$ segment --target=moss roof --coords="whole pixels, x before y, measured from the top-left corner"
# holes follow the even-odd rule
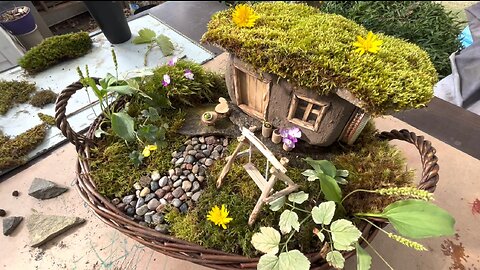
[[[367,29],[339,15],[321,13],[315,8],[300,4],[290,4],[282,2],[259,3],[251,6],[260,17],[253,28],[239,28],[232,21],[232,9],[219,12],[214,15],[208,25],[208,29],[201,41],[220,46],[261,71],[275,74],[297,85],[316,90],[322,95],[338,88],[346,89],[362,102],[362,109],[374,114],[384,114],[389,112],[422,107],[433,98],[433,87],[437,80],[437,74],[427,53],[414,44],[382,34],[376,34],[383,42],[377,54],[366,53],[362,55],[354,51],[353,43],[358,35],[366,37]]]

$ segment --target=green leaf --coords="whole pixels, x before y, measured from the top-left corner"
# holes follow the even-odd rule
[[[148,125],[142,126],[138,129],[137,134],[139,137],[147,141],[148,144],[154,144],[157,140],[157,132],[160,130],[155,126],[150,124]]]
[[[357,265],[357,270],[369,270],[371,266],[372,258],[357,242],[355,246],[356,251]]]
[[[165,57],[173,54],[174,50],[174,46],[173,44],[168,37],[164,35],[161,35],[157,37],[156,41]]]
[[[327,201],[329,202],[324,202],[322,203],[318,206],[313,207],[312,212],[311,210],[313,220],[316,224],[320,224],[329,225],[334,215],[335,211],[335,202],[331,201]]]
[[[279,265],[278,261],[279,259],[276,255],[272,254],[265,254],[260,257],[257,267],[257,270],[279,270]]]
[[[153,30],[147,28],[143,28],[145,29],[141,29],[138,33],[140,35],[136,37],[131,41],[135,44],[149,43],[155,38],[156,34]]]
[[[336,172],[336,176],[341,177],[348,177],[349,175],[349,171],[347,170],[337,170]]]
[[[138,81],[136,79],[132,78],[133,79],[129,79],[126,81],[128,86],[134,90],[136,91],[140,91],[140,87]]]
[[[325,196],[325,199],[329,201],[340,202],[341,202],[342,197],[341,190],[338,184],[335,180],[335,179],[327,175],[323,174],[320,175],[320,181],[321,189]]]
[[[282,196],[269,203],[270,207],[270,211],[271,210],[275,212],[281,209],[284,205],[286,201],[286,197],[284,196]]]
[[[304,192],[305,191],[301,191],[296,193],[292,193],[288,196],[288,200],[295,203],[300,204],[301,204],[307,200],[309,196],[309,194]]]
[[[355,247],[354,246],[350,244],[351,245],[344,245],[337,242],[334,242],[334,249],[344,251],[350,251],[355,249]]]
[[[335,267],[333,268],[343,269],[344,267],[345,260],[341,253],[337,251],[332,251],[326,254],[326,261],[328,262],[330,266]]]
[[[96,138],[100,138],[102,134],[104,134],[108,135],[108,133],[101,129],[103,128],[99,127],[96,131],[95,129],[94,135]]]
[[[421,238],[445,236],[453,235],[455,232],[454,228],[455,220],[450,214],[441,208],[431,203],[421,200],[408,199],[395,202],[386,207],[381,215],[389,220],[389,221],[400,234],[406,237],[415,238]]]
[[[302,171],[302,175],[306,176],[308,181],[314,181],[318,179],[317,173],[313,170],[309,170],[311,169],[307,170],[303,172]]]
[[[134,122],[133,118],[128,115],[127,113],[122,112],[112,113],[112,120],[111,118],[112,128],[113,130],[118,136],[127,141],[131,141],[135,140]]]
[[[133,164],[137,167],[142,164],[142,163],[144,156],[140,153],[137,151],[132,151],[129,155],[129,157]]]
[[[284,234],[289,233],[293,227],[297,232],[299,231],[299,227],[300,225],[298,220],[298,216],[295,212],[288,210],[284,210],[281,215],[280,218],[279,223],[280,231]]]
[[[260,227],[260,232],[254,233],[251,241],[252,245],[258,250],[264,253],[271,254],[276,254],[279,250],[279,245],[281,238],[280,233],[275,229],[271,227]]]
[[[279,270],[309,270],[310,268],[310,262],[306,256],[299,251],[297,250],[290,250],[292,251],[284,252],[280,253],[278,262],[279,266]]]
[[[361,236],[361,232],[357,228],[357,227],[353,225],[351,221],[343,219],[340,219],[333,222],[330,227],[331,232],[332,236],[332,241],[340,247],[347,247],[351,246],[355,242],[359,240],[357,239]]]
[[[337,183],[340,184],[345,185],[349,182],[347,180],[342,177],[336,177],[334,178]]]
[[[327,175],[332,177],[332,178],[336,176],[336,173],[337,171],[333,163],[327,160],[314,160],[309,157],[305,159],[304,160],[318,172],[322,172]]]
[[[135,90],[129,86],[127,85],[122,85],[118,86],[111,86],[106,89],[109,92],[115,92],[124,95],[130,95],[136,92],[135,91]]]
[[[325,239],[325,235],[320,231],[316,232],[314,230],[314,234],[317,235],[317,236],[320,240],[322,243]]]

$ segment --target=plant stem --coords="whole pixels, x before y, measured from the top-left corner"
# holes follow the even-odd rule
[[[373,217],[384,218],[383,214],[379,213],[381,214],[369,213],[358,213],[354,214],[354,216],[361,217]]]
[[[149,44],[147,48],[147,50],[144,57],[144,66],[147,66],[147,59],[149,52],[153,49],[154,45],[153,41],[152,43]]]
[[[287,203],[285,204],[291,207],[292,207],[293,210],[297,210],[302,212],[310,214],[310,212],[306,210],[299,208],[298,208],[291,204]]]
[[[355,190],[354,190],[348,194],[342,199],[341,203],[342,205],[344,201],[351,195],[357,192],[361,192],[376,193],[375,191],[362,189],[357,189]]]
[[[373,246],[362,236],[360,236],[367,244],[376,254],[391,270],[394,270],[392,266],[381,256],[375,248],[373,248]]]
[[[291,231],[289,236],[285,242],[283,247],[282,249],[282,253],[284,249],[285,250],[288,252],[288,248],[287,245],[290,240],[293,236],[293,235],[295,232],[295,230]],[[311,217],[311,215],[307,215],[299,224],[299,227],[301,227],[301,225]]]

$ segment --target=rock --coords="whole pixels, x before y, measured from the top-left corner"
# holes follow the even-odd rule
[[[136,190],[135,193],[135,195],[137,198],[141,196],[140,195],[141,190]]]
[[[183,202],[187,200],[188,198],[189,197],[185,194],[183,194],[179,199]]]
[[[222,152],[223,148],[223,146],[222,145],[218,145],[214,147],[214,151],[216,151],[220,153]]]
[[[195,202],[197,202],[199,198],[202,193],[202,191],[198,191],[192,195],[191,199]]]
[[[167,234],[168,232],[169,226],[166,224],[158,224],[155,228],[155,230],[161,233]]]
[[[204,142],[205,144],[205,139],[202,135],[200,138],[199,136],[199,142],[203,144]]]
[[[184,161],[186,163],[190,163],[190,164],[194,162],[195,160],[194,156],[190,155],[187,155]]]
[[[191,145],[187,145],[185,149],[185,152],[187,152],[191,150],[193,150],[194,147]]]
[[[150,211],[145,214],[145,216],[151,216],[156,213],[154,210],[152,211]]]
[[[138,200],[134,200],[130,202],[129,205],[134,206],[135,208],[137,201]]]
[[[207,150],[204,150],[202,151],[205,156],[205,157],[209,157],[211,153],[211,151],[206,149]]]
[[[6,236],[10,235],[17,227],[23,219],[23,217],[19,216],[11,216],[13,217],[8,217],[4,219],[3,220],[3,234]]]
[[[198,152],[194,149],[187,152],[189,153],[186,154],[193,156]]]
[[[176,158],[172,158],[171,160],[171,164],[175,164],[178,159]]]
[[[186,192],[185,194],[189,199],[193,194],[193,192],[189,191],[190,192]]]
[[[193,174],[197,174],[199,170],[199,165],[197,164],[193,166],[191,171],[192,171]]]
[[[193,165],[191,164],[186,164],[185,168],[186,168],[187,171],[191,171],[191,170],[193,167]]]
[[[167,185],[168,181],[169,180],[167,176],[163,176],[159,181],[158,183],[160,187],[163,187]]]
[[[187,169],[182,172],[184,176],[186,176],[191,173],[191,171]]]
[[[152,172],[151,175],[151,180],[155,181],[159,180],[161,176],[158,170],[156,170]]]
[[[144,219],[144,217],[139,215],[136,215],[135,213],[134,218],[135,220],[139,221],[143,221]]]
[[[46,215],[35,213],[27,218],[27,223],[26,225],[29,232],[30,238],[30,246],[37,247],[45,243],[55,237],[63,233],[69,229],[82,223],[86,221],[82,218],[76,217],[71,217],[50,215]]]
[[[167,200],[163,198],[159,200],[159,201],[161,205],[165,205],[169,203],[166,201]],[[157,208],[158,210],[158,207]]]
[[[182,170],[179,168],[175,168],[175,175],[180,176],[182,174]]]
[[[144,198],[140,197],[137,202],[135,206],[136,209],[137,207],[137,209],[144,205],[145,203],[145,202]]]
[[[159,213],[157,213],[151,216],[152,218],[152,222],[156,224],[160,224],[164,222],[164,215]]]
[[[223,147],[227,147],[229,142],[228,139],[229,138],[224,138],[223,143]]]
[[[171,193],[175,198],[179,198],[179,197],[184,194],[184,189],[183,191],[182,187],[178,187]]]
[[[168,173],[170,177],[174,175],[175,174],[175,170],[173,169],[169,169]]]
[[[126,205],[122,202],[116,205],[116,207],[122,211],[125,209]]]
[[[175,188],[179,187],[182,183],[182,181],[184,180],[181,179],[177,180],[175,183],[174,181],[173,187]]]
[[[123,198],[123,203],[128,204],[135,198],[135,195],[128,195]]]
[[[112,201],[112,204],[117,205],[122,201],[118,198],[113,198],[115,199],[112,199],[111,203]]]
[[[203,153],[199,152],[195,154],[195,158],[198,160],[204,158],[205,156]]]
[[[211,166],[213,164],[213,160],[209,158],[207,160],[206,158],[205,165],[207,166]]]
[[[174,197],[172,193],[167,193],[164,197],[165,200],[167,200],[167,202],[171,201]],[[180,187],[179,187],[180,189],[182,188]]]
[[[175,197],[172,201],[172,204],[173,206],[178,208],[179,207],[182,205],[182,201],[180,199],[176,198]]]
[[[170,185],[167,185],[161,188],[167,192],[171,190],[172,189]],[[172,184],[173,186],[173,183]]]
[[[168,203],[165,199],[160,199],[160,205],[154,210],[158,213],[162,213]],[[165,201],[165,204],[163,204],[163,201]]]
[[[192,188],[191,191],[194,192],[195,192],[200,189],[200,183],[198,181],[194,181],[192,184]]]
[[[148,209],[153,210],[155,210],[158,206],[161,203],[155,198],[149,201],[147,207],[148,205]]]
[[[4,217],[6,215],[6,211],[4,209],[0,209],[0,217]]]
[[[190,182],[193,182],[195,179],[195,175],[192,173],[187,176],[187,177]]]
[[[126,211],[127,215],[132,216],[135,214],[135,210],[134,207],[128,206],[126,209]]]
[[[206,144],[202,144],[200,148],[202,150],[203,150],[207,149],[207,145]]]
[[[182,213],[186,213],[188,210],[188,205],[185,203],[183,203],[179,208],[180,212]]]
[[[142,189],[142,185],[138,182],[135,182],[133,186],[135,190],[141,190]]]
[[[149,210],[147,205],[143,204],[145,205],[143,205],[140,207],[136,209],[136,214],[140,216],[141,216],[145,215],[148,211]]]
[[[203,176],[207,175],[206,174],[206,171],[204,166],[200,166],[202,167],[199,167],[198,175]]]
[[[140,195],[139,193],[140,197],[144,197],[148,194],[150,193],[150,189],[148,187],[144,187],[140,193]]]
[[[209,136],[205,138],[205,143],[208,145],[214,144],[216,142],[216,138],[213,136]]]
[[[207,145],[207,150],[211,151],[209,152],[213,151],[214,145]]]
[[[205,177],[203,176],[197,176],[197,179],[200,183],[204,181]]]
[[[12,196],[17,197],[19,196],[19,192],[16,190],[12,192]]]
[[[41,200],[48,199],[56,197],[65,192],[69,189],[65,187],[62,187],[53,182],[40,178],[35,178],[32,183],[29,189],[28,194],[31,196]]]
[[[185,181],[183,182],[182,183],[182,188],[185,192],[190,191],[190,190],[192,187],[192,183],[189,181]]]
[[[146,221],[147,225],[149,224],[147,223],[152,223],[152,216],[150,215],[145,215],[144,217],[144,221],[145,223]]]
[[[183,145],[187,145],[187,146],[191,144],[192,140],[191,142],[191,139],[189,139],[183,143],[185,144]],[[183,150],[182,149],[182,151],[183,151]]]
[[[217,160],[220,158],[220,153],[215,150],[213,151],[212,152],[210,156],[210,158]]]
[[[198,162],[202,164],[204,164],[206,160],[206,158],[203,158],[198,161]]]
[[[159,181],[152,181],[150,184],[150,188],[152,192],[154,192],[160,188],[160,186],[158,182]]]
[[[145,198],[145,203],[146,203],[153,199],[154,197],[155,199],[155,195],[154,193],[150,193],[146,195]]]
[[[186,148],[186,145],[182,145],[177,151],[179,152],[183,152]]]
[[[175,152],[172,152],[171,157],[173,158],[177,157],[177,153],[178,155],[177,151],[173,151]]]
[[[177,167],[181,165],[184,161],[184,158],[182,157],[180,158],[175,162],[175,166]]]
[[[149,176],[141,176],[139,181],[141,186],[144,187],[149,187],[152,180]]]
[[[194,146],[194,150],[200,150],[201,146],[201,144],[198,144]]]
[[[159,198],[161,198],[159,199],[163,198],[166,193],[166,191],[162,189],[159,189],[155,191],[155,195]]]
[[[184,175],[182,175],[181,177],[180,175],[180,180],[183,180],[188,178]]]

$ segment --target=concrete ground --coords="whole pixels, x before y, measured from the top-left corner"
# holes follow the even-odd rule
[[[207,268],[156,253],[101,222],[84,203],[74,188],[75,168],[77,155],[73,146],[69,144],[60,147],[38,159],[23,170],[8,175],[0,184],[0,208],[7,210],[7,216],[28,216],[34,209],[45,214],[76,216],[86,219],[86,223],[56,238],[41,248],[29,248],[28,234],[24,220],[11,237],[0,236],[0,269],[87,269],[187,269],[198,270]],[[436,147],[440,168],[440,180],[435,194],[437,204],[451,213],[456,219],[456,236],[420,241],[430,250],[426,252],[418,252],[405,247],[379,233],[372,244],[378,250],[394,269],[444,269],[475,270],[480,268],[480,235],[477,228],[480,223],[480,214],[474,216],[470,203],[480,196],[478,177],[480,173],[480,161],[393,117],[376,118],[377,129],[382,130],[400,129],[405,128],[424,136]],[[31,181],[37,176],[71,187],[70,191],[56,198],[44,201],[37,200],[27,194]],[[410,144],[401,142],[395,143],[407,158],[409,166],[418,171],[420,167],[420,160],[417,150]],[[221,55],[205,65],[216,70],[225,68],[225,55]],[[389,269],[369,248],[369,252],[373,257],[373,269]],[[355,259],[348,259],[345,269],[355,269]],[[20,197],[14,197],[10,194],[16,189],[20,192]]]

